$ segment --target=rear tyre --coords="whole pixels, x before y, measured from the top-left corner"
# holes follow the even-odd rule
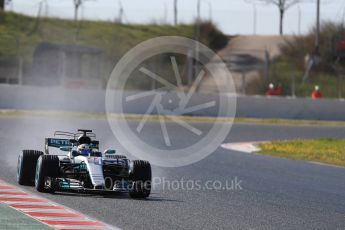
[[[54,155],[43,155],[38,158],[38,159],[36,167],[35,184],[35,186],[36,190],[40,192],[51,193],[55,192],[55,189],[54,184],[52,179],[57,178],[59,175],[59,160],[58,156]]]
[[[131,172],[130,173],[129,177],[130,185],[131,185],[129,195],[133,198],[146,198],[150,195],[151,189],[151,182],[152,178],[151,167],[150,163],[147,161],[138,160],[134,160],[133,163],[133,167]]]
[[[26,185],[33,186],[34,184],[35,176],[36,164],[38,159],[42,154],[43,156],[43,152],[35,150],[23,150],[21,154],[19,155],[17,165],[17,182],[21,185]]]

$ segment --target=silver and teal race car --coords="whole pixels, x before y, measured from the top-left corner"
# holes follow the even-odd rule
[[[145,198],[149,196],[151,191],[151,181],[152,179],[150,163],[142,160],[130,160],[125,156],[116,154],[115,150],[108,149],[103,152],[99,152],[99,141],[95,140],[96,135],[90,130],[79,129],[77,133],[58,131],[54,132],[54,138],[45,138],[45,152],[34,150],[23,150],[18,158],[17,173],[17,180],[20,185],[34,185],[38,192],[47,192],[52,193],[56,191],[96,193],[119,192],[128,192],[132,198]],[[49,147],[57,148],[62,154],[53,155],[49,153]],[[57,138],[57,136],[62,136],[66,138]]]

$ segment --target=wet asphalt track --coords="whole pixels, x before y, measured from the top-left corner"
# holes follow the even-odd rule
[[[243,189],[231,190],[197,190],[187,191],[183,189],[175,190],[163,189],[162,185],[156,186],[151,197],[147,200],[133,200],[124,195],[108,197],[89,195],[61,194],[40,194],[54,201],[77,210],[97,219],[124,229],[345,229],[345,169],[283,159],[233,152],[219,148],[214,154],[195,164],[179,168],[153,168],[153,176],[164,178],[168,180],[198,180],[203,183],[209,180],[230,181],[236,177]],[[73,130],[79,128],[93,128],[101,142],[101,146],[114,146],[122,151],[110,130],[106,121],[102,120],[80,120],[73,118],[0,118],[0,172],[1,178],[11,183],[15,183],[15,170],[17,156],[22,148],[43,148],[43,138],[52,134],[54,130]],[[307,127],[256,125],[236,124],[225,142],[251,141],[299,138],[336,137],[345,137],[345,128],[329,127]],[[160,145],[161,134],[156,123],[148,123],[146,130],[149,137]],[[184,145],[188,144],[188,136],[181,136],[180,132],[176,144]],[[207,129],[210,124],[196,124],[201,129]],[[169,131],[175,133],[174,125],[170,124]],[[33,189],[28,186],[23,188],[35,193]]]

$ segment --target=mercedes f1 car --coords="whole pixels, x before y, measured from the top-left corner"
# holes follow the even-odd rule
[[[53,138],[45,138],[45,152],[34,150],[23,150],[18,158],[17,173],[17,180],[20,185],[34,185],[37,191],[52,193],[56,191],[81,192],[128,192],[132,198],[145,198],[149,196],[151,191],[151,167],[149,162],[140,160],[130,160],[125,156],[116,154],[116,150],[107,149],[103,153],[99,151],[99,141],[95,140],[96,136],[91,130],[87,130],[79,129],[77,133],[73,133],[61,131],[56,131]],[[66,154],[51,155],[49,152],[49,147],[57,148]],[[65,138],[56,138],[56,136],[64,136]]]

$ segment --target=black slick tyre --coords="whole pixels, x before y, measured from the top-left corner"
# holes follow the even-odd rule
[[[43,155],[38,158],[38,159],[36,167],[35,184],[36,191],[48,193],[52,193],[55,191],[54,186],[53,179],[58,177],[59,175],[59,160],[58,156],[54,155]]]
[[[37,161],[40,156],[43,155],[43,152],[35,150],[23,150],[21,154],[19,155],[17,165],[17,182],[21,185],[26,185],[33,186],[34,184],[36,165]]]
[[[130,197],[135,198],[146,198],[150,195],[151,191],[151,183],[152,177],[151,166],[149,162],[148,161],[136,160],[132,161],[133,165],[133,166],[129,176],[130,186],[130,191],[129,193]]]

